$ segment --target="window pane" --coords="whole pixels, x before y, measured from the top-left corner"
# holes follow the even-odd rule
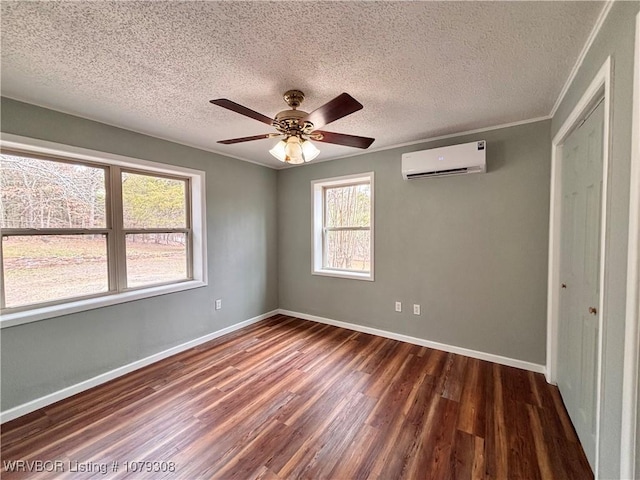
[[[143,228],[187,228],[186,207],[186,180],[181,180],[164,178],[160,177],[122,172],[122,183],[124,227],[128,229]]]
[[[370,204],[371,206],[370,184],[361,184],[342,187],[330,187],[325,189],[325,213],[326,217],[325,221],[327,227],[364,227],[370,225]]]
[[[371,235],[369,230],[348,230],[344,231],[328,231],[326,235],[326,268],[357,271],[367,273],[370,271],[370,239]]]
[[[5,228],[106,228],[105,211],[105,169],[68,163],[3,154],[0,157],[0,186],[1,196],[0,225]]]
[[[108,288],[106,235],[36,235],[34,236],[18,236],[4,237],[2,242],[4,270],[5,303],[8,308],[106,292]]]
[[[187,250],[186,245],[187,235],[182,233],[131,234],[126,236],[127,286],[131,288],[145,285],[161,283],[172,281],[187,279]]]

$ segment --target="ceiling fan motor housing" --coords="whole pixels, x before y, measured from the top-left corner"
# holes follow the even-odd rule
[[[278,113],[275,117],[274,127],[281,133],[290,136],[294,135],[299,136],[303,134],[308,135],[313,129],[313,123],[306,121],[300,121],[308,115],[308,113],[300,110],[291,109],[293,110],[285,110]]]

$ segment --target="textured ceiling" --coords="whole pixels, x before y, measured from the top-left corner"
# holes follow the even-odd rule
[[[279,168],[283,165],[268,154],[274,139],[225,146],[215,141],[270,132],[267,125],[210,104],[208,100],[225,97],[271,117],[287,108],[281,97],[284,91],[296,87],[307,94],[301,109],[309,112],[345,91],[364,104],[364,109],[328,125],[325,130],[377,138],[371,151],[441,135],[548,116],[602,9],[603,2],[262,2],[86,2],[2,2],[2,95],[182,143]],[[357,149],[318,143],[321,153],[316,162],[358,153]]]

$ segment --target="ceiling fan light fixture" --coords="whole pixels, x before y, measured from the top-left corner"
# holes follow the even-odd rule
[[[291,136],[286,139],[285,154],[285,162],[292,164],[300,164],[304,163],[303,149],[302,148],[301,139],[297,136]]]
[[[286,154],[285,155],[286,142],[283,140],[279,140],[276,144],[270,151],[269,149],[269,153],[277,159],[283,162],[285,162]]]
[[[317,157],[320,152],[311,142],[304,140],[297,136],[293,135],[283,140],[278,141],[274,147],[268,152],[273,156],[284,163],[295,164],[300,164],[311,161]]]
[[[309,162],[315,159],[319,154],[320,152],[311,141],[305,140],[307,141],[302,141],[302,148],[304,160],[305,162]]]

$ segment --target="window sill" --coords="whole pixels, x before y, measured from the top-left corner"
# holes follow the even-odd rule
[[[366,273],[362,273],[346,271],[335,270],[327,269],[323,269],[319,270],[315,270],[311,273],[314,275],[342,278],[361,280],[370,281],[374,281],[373,272]]]
[[[208,283],[198,280],[194,280],[184,282],[147,288],[128,292],[114,294],[101,297],[79,300],[57,305],[36,308],[29,310],[6,314],[2,315],[0,321],[0,328],[6,328],[56,317],[103,307],[142,299],[172,293],[183,291],[206,286]]]

